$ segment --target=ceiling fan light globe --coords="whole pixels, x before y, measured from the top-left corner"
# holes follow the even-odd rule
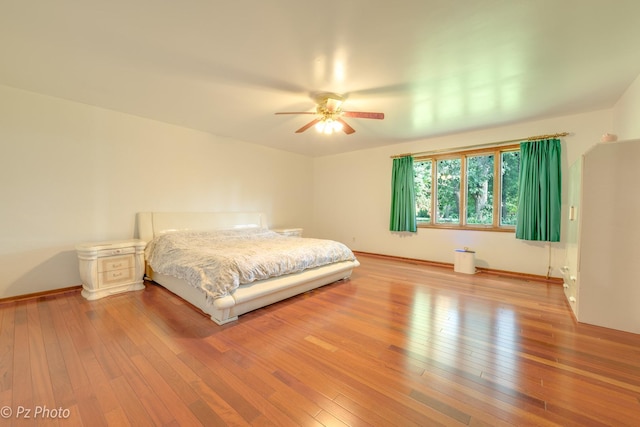
[[[326,125],[324,121],[318,121],[320,122],[316,123],[315,128],[319,133],[322,133],[325,129]]]

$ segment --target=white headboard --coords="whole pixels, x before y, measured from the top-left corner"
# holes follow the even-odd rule
[[[268,227],[265,214],[260,212],[139,212],[137,216],[138,233],[141,240],[148,242],[155,236],[164,232],[179,230],[200,230],[204,231],[209,230],[252,227]]]

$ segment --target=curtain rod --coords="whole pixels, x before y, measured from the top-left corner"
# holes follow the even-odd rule
[[[466,149],[488,147],[498,147],[502,145],[524,141],[533,141],[554,138],[568,136],[569,132],[562,132],[560,133],[548,134],[529,137],[488,143],[479,144],[461,147],[455,147],[438,150],[427,151],[414,153],[407,153],[389,156],[393,159],[408,156],[420,156],[465,150]]]

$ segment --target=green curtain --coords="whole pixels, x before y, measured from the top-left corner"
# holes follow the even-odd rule
[[[520,143],[520,151],[519,192],[516,231],[516,238],[526,240],[547,241],[556,242],[560,241],[561,205],[561,144],[558,138]]]
[[[413,157],[407,156],[398,158],[393,158],[391,212],[390,227],[390,231],[400,231],[417,232],[417,227],[415,205],[415,191],[413,161]]]

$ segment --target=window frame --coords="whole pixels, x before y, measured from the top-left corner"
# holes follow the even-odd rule
[[[515,225],[501,225],[502,181],[502,152],[520,151],[520,144],[505,145],[478,149],[461,150],[421,155],[414,157],[414,163],[431,161],[431,186],[430,203],[431,209],[429,222],[425,221],[417,221],[417,228],[457,229],[462,230],[487,231],[515,233]],[[494,156],[493,173],[493,219],[492,224],[467,224],[467,158],[472,157],[491,154]],[[460,220],[459,224],[441,223],[436,222],[437,200],[437,160],[450,159],[460,159]]]

